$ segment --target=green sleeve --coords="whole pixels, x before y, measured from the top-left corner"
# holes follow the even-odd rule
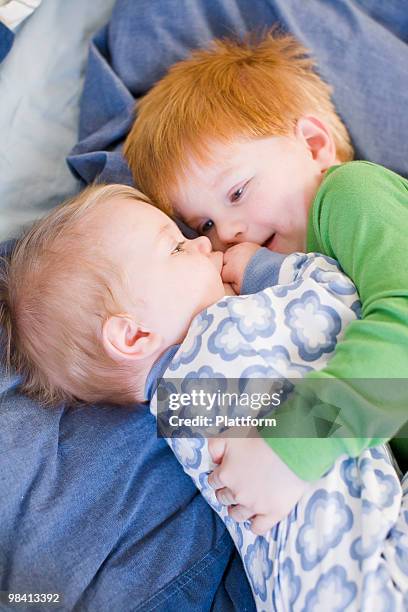
[[[357,287],[362,305],[361,319],[351,322],[325,369],[308,374],[293,396],[274,413],[278,424],[276,431],[262,429],[261,433],[268,443],[294,472],[306,480],[318,479],[342,453],[358,456],[363,449],[374,446],[393,437],[407,421],[408,403],[408,181],[384,168],[367,162],[353,162],[335,167],[328,172],[313,203],[308,232],[308,250],[321,252],[338,260],[345,273],[352,279]],[[336,425],[322,438],[316,423],[327,414]],[[327,384],[316,384],[317,379],[323,379]]]

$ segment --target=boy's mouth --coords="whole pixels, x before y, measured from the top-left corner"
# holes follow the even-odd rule
[[[273,248],[272,244],[276,235],[276,233],[273,233],[262,245],[262,246],[271,250],[273,250]]]

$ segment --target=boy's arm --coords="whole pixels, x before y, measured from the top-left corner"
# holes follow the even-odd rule
[[[304,479],[315,479],[321,476],[343,452],[356,457],[364,448],[373,446],[394,436],[407,420],[408,410],[408,384],[404,383],[408,376],[408,266],[407,262],[408,198],[407,182],[397,175],[380,167],[363,162],[355,162],[336,169],[325,179],[314,203],[312,223],[308,238],[308,248],[322,252],[338,260],[344,271],[356,284],[362,303],[362,319],[351,322],[327,367],[307,375],[297,394],[274,413],[280,424],[278,438],[275,431],[262,430],[263,437],[293,471]],[[304,428],[309,429],[308,436],[319,419],[326,414],[336,415],[335,432],[325,439],[305,438]],[[315,384],[322,377],[328,384]]]
[[[312,261],[319,257],[319,254],[311,253],[307,254],[303,253],[294,253],[286,255],[271,251],[264,247],[259,247],[249,261],[245,268],[240,289],[240,295],[253,294],[262,291],[267,288],[280,284],[285,285],[295,282],[302,273],[304,268],[308,266]],[[231,248],[240,248],[240,244],[236,246]]]
[[[283,261],[286,259],[287,255],[283,255],[279,253],[273,252],[264,247],[260,247],[250,261],[245,269],[240,294],[252,294],[260,291],[268,287],[278,284],[279,275]]]

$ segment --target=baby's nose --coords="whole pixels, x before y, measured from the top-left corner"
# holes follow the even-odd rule
[[[209,255],[210,254],[212,250],[212,246],[210,241],[208,237],[204,236],[200,236],[191,241],[196,249],[205,255]]]

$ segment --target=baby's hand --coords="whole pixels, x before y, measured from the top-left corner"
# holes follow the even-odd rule
[[[220,464],[210,475],[208,479],[209,484],[216,490],[216,496],[220,503],[229,506],[229,515],[237,521],[244,521],[251,518],[251,529],[255,534],[262,535],[287,516],[309,486],[308,482],[302,480],[293,472],[289,468],[259,435],[257,431],[253,429],[250,438],[214,438],[209,440],[209,450],[214,462]]]
[[[230,247],[224,254],[224,263],[222,271],[222,278],[225,283],[230,283],[237,294],[239,294],[241,289],[244,272],[250,260],[257,250],[262,247],[254,243],[244,242]]]

